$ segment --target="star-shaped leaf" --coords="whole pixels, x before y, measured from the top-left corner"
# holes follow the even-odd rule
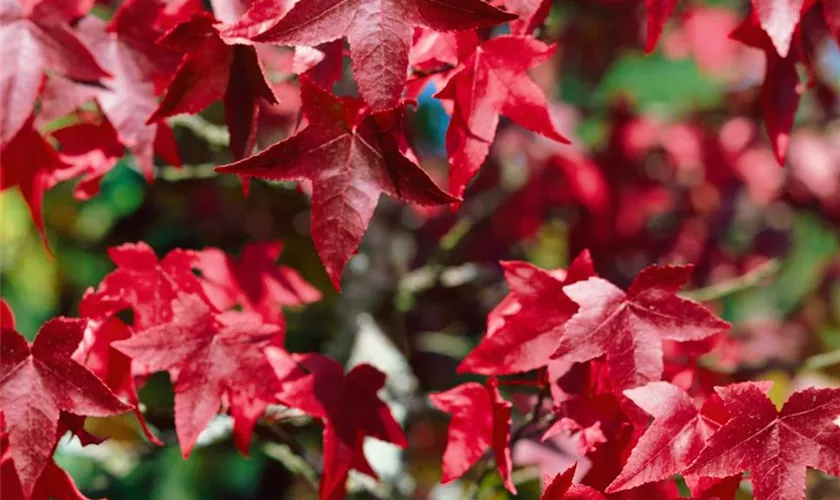
[[[50,460],[57,437],[59,417],[62,411],[75,415],[103,417],[122,413],[132,408],[121,402],[101,380],[71,357],[82,339],[86,325],[85,320],[60,317],[49,321],[42,326],[34,342],[30,346],[20,333],[4,325],[0,332],[0,407],[5,417],[12,457],[25,497],[31,496],[39,478]]]
[[[579,306],[579,310],[563,327],[564,332],[559,345],[552,357],[579,363],[605,355],[609,368],[609,375],[614,390],[621,390],[638,386],[661,379],[663,368],[662,340],[671,340],[680,342],[701,340],[728,328],[729,324],[716,317],[703,306],[693,301],[676,296],[676,292],[685,284],[692,270],[691,266],[651,266],[640,272],[626,293],[607,281],[596,277],[563,287],[563,291]]]
[[[698,409],[689,395],[679,388],[666,382],[653,382],[644,386],[624,391],[625,395],[638,406],[654,418],[653,422],[641,437],[633,450],[622,471],[605,491],[609,493],[634,488],[643,484],[670,478],[686,468],[698,455],[709,436],[729,418],[719,398],[715,397],[707,399],[702,408]]]
[[[840,389],[820,389],[812,388],[793,393],[779,412],[766,394],[767,387],[755,382],[746,382],[716,388],[732,418],[712,435],[707,445],[683,474],[716,477],[723,477],[749,470],[755,500],[803,500],[805,496],[806,467],[818,469],[835,476],[840,476]]]
[[[112,346],[153,371],[168,371],[174,383],[176,430],[184,458],[190,454],[200,433],[218,412],[224,401],[229,407],[234,420],[234,439],[241,452],[247,454],[253,426],[282,387],[263,352],[267,346],[282,346],[283,330],[278,325],[264,324],[256,314],[233,311],[217,314],[199,295],[179,293],[172,305],[173,314],[171,320],[138,332],[129,339],[113,342]]]
[[[501,263],[510,291],[509,295],[488,315],[488,325],[486,337],[459,365],[458,371],[497,375],[529,371],[550,364],[550,355],[559,343],[563,333],[561,326],[577,312],[578,307],[563,291],[563,286],[595,276],[592,260],[588,252],[583,252],[572,264],[567,272],[563,270],[546,271],[524,262],[514,261]]]
[[[340,280],[344,267],[359,245],[382,193],[419,205],[447,204],[457,200],[438,187],[425,171],[401,152],[403,107],[370,113],[360,101],[350,98],[340,99],[322,89],[304,77],[300,80],[304,114],[308,121],[308,126],[293,136],[270,147],[256,155],[233,164],[217,167],[219,172],[283,181],[312,180],[312,199],[311,230],[316,249],[335,287],[340,290]]]
[[[549,114],[547,100],[541,89],[527,74],[528,69],[548,61],[556,47],[547,45],[529,36],[500,36],[483,43],[460,67],[436,97],[454,101],[454,110],[446,137],[446,145],[451,165],[449,177],[449,190],[459,196],[463,193],[465,186],[481,167],[494,139],[500,115],[504,115],[523,127],[554,140],[565,143],[570,142],[556,130]]]

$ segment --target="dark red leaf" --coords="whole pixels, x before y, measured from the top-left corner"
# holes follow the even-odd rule
[[[71,356],[82,339],[86,324],[85,320],[60,317],[49,321],[42,326],[34,342],[30,346],[23,336],[12,328],[2,326],[0,342],[0,403],[8,432],[11,454],[25,497],[31,496],[41,475],[47,466],[58,438],[58,424],[61,411],[76,415],[102,417],[123,413],[131,408],[115,396],[108,387],[84,366],[73,360]]]
[[[339,289],[343,269],[360,243],[382,193],[419,205],[430,205],[450,203],[457,200],[438,187],[425,171],[401,152],[403,107],[370,113],[358,100],[350,98],[340,99],[322,89],[304,77],[301,81],[303,110],[309,124],[305,129],[251,157],[233,164],[216,167],[220,172],[274,180],[294,181],[309,180],[313,182],[312,199],[311,230],[316,248],[334,286]]]
[[[235,39],[248,39],[258,42],[298,46],[314,46],[347,36],[355,76],[362,98],[376,111],[398,105],[405,84],[408,56],[414,28],[424,27],[439,31],[463,30],[499,24],[516,18],[480,0],[450,0],[446,2],[423,0],[408,2],[401,0],[388,0],[372,3],[365,0],[300,0],[286,13],[286,2],[279,9],[276,2],[256,2],[241,21],[222,32],[224,36]]]
[[[375,478],[377,476],[364,456],[363,445],[366,435],[405,448],[407,441],[399,424],[393,417],[389,408],[376,394],[385,385],[385,374],[368,364],[358,365],[345,375],[339,363],[322,355],[313,353],[292,356],[301,368],[312,375],[311,382],[303,379],[308,390],[293,393],[286,390],[279,395],[282,402],[323,419],[324,425],[323,443],[324,453],[324,472],[321,480],[320,491],[320,500],[339,500],[346,496],[346,479],[351,468]],[[278,374],[288,373],[287,362],[278,363],[276,349],[269,349],[269,357]]]

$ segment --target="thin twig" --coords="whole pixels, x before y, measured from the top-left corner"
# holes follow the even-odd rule
[[[767,279],[777,274],[781,268],[781,263],[775,259],[771,259],[752,270],[738,277],[705,287],[681,293],[681,296],[700,302],[706,302],[720,299],[725,297],[760,285]]]

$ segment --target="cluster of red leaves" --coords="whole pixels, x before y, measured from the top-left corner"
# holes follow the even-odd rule
[[[581,454],[593,463],[580,486],[571,487],[572,470],[557,476],[543,493],[546,500],[570,498],[679,498],[673,477],[683,474],[695,498],[734,498],[742,472],[749,471],[756,500],[805,498],[805,468],[812,467],[833,475],[840,475],[840,389],[809,389],[794,393],[779,412],[767,396],[771,384],[762,382],[726,383],[724,375],[712,376],[693,362],[696,356],[710,350],[729,326],[701,305],[676,294],[688,279],[691,266],[648,267],[640,273],[625,292],[596,275],[588,253],[583,253],[566,270],[545,271],[523,262],[502,263],[511,292],[490,314],[485,338],[459,366],[459,371],[491,375],[484,386],[472,381],[431,397],[434,405],[452,414],[447,447],[443,458],[444,482],[460,477],[491,448],[507,489],[515,494],[509,445],[511,433],[511,404],[501,396],[495,376],[543,370],[542,389],[553,401],[542,440],[563,432],[575,436]],[[536,415],[542,411],[542,398],[537,402]]]
[[[568,142],[553,124],[545,95],[527,72],[551,57],[556,47],[532,36],[552,6],[550,1],[322,0],[212,0],[213,14],[197,0],[126,0],[108,24],[90,14],[90,0],[0,0],[2,190],[18,186],[46,243],[41,203],[45,191],[62,181],[78,178],[77,198],[95,196],[101,180],[128,150],[148,180],[154,177],[154,155],[175,166],[180,163],[174,137],[164,118],[201,110],[222,99],[234,163],[218,167],[219,172],[264,179],[312,183],[311,233],[316,249],[336,289],[367,228],[382,194],[421,206],[457,204],[489,154],[501,116],[558,143]],[[485,384],[467,383],[432,397],[435,406],[453,415],[443,466],[445,482],[461,476],[491,448],[507,489],[515,491],[509,447],[513,405],[505,400],[495,377],[538,370],[553,404],[545,437],[572,432],[592,465],[580,485],[572,485],[573,469],[555,477],[544,498],[675,498],[674,474],[684,475],[696,498],[732,498],[742,472],[749,471],[757,499],[804,498],[805,466],[840,475],[840,390],[810,389],[793,394],[779,412],[766,396],[768,386],[757,382],[733,383],[697,368],[694,358],[710,349],[728,326],[701,305],[676,295],[688,278],[690,267],[649,267],[625,291],[597,275],[586,252],[565,271],[545,271],[520,261],[502,263],[511,293],[489,316],[486,336],[458,370],[491,376]],[[385,375],[365,364],[346,373],[338,363],[318,354],[286,353],[282,307],[316,302],[321,296],[294,271],[275,265],[281,249],[276,243],[248,246],[238,260],[218,249],[176,250],[160,259],[142,242],[110,249],[117,269],[84,296],[78,308],[82,319],[57,318],[45,324],[31,345],[15,330],[12,313],[3,303],[0,402],[2,409],[2,481],[12,494],[24,498],[81,497],[69,477],[51,461],[58,439],[69,430],[87,443],[99,440],[84,431],[84,416],[102,417],[133,410],[151,441],[159,442],[140,412],[136,383],[152,372],[168,371],[175,393],[175,429],[184,457],[192,451],[202,430],[220,410],[232,415],[236,446],[247,454],[253,429],[269,404],[284,404],[324,422],[322,498],[343,498],[350,468],[375,476],[361,449],[366,435],[406,447],[404,434],[378,395]],[[796,65],[802,63],[816,86],[811,35],[840,37],[840,9],[836,0],[753,1],[753,9],[731,37],[766,52],[767,68],[762,95],[766,124],[778,162],[784,163],[793,117],[804,89]],[[450,166],[448,191],[440,188],[419,165],[403,126],[405,112],[427,82],[434,81],[452,119],[445,138]],[[293,135],[253,155],[260,111],[279,100],[268,72],[298,73],[303,121]],[[613,216],[597,166],[571,152],[551,159],[572,179],[572,191],[597,219]],[[677,1],[647,0],[648,51],[652,50]],[[341,76],[345,36],[360,97],[336,96],[331,89]],[[294,62],[285,65],[261,53],[267,43],[295,47]],[[45,125],[69,114],[73,124],[45,133]],[[490,28],[507,23],[511,33],[497,37]],[[131,324],[120,319],[131,309]]]
[[[291,355],[283,349],[285,330],[281,307],[318,301],[321,295],[292,270],[274,264],[281,247],[275,243],[246,246],[242,258],[252,259],[254,265],[244,266],[215,247],[198,251],[174,250],[159,260],[150,247],[141,243],[112,248],[109,253],[117,268],[105,277],[96,289],[88,290],[79,307],[82,319],[57,318],[44,325],[30,346],[15,329],[12,313],[3,302],[0,402],[3,416],[3,481],[22,498],[68,497],[66,491],[75,491],[66,475],[49,460],[60,437],[69,430],[81,437],[83,443],[102,441],[83,431],[84,416],[109,416],[133,409],[151,442],[161,444],[146,424],[139,408],[135,382],[154,372],[168,371],[175,395],[175,431],[184,456],[189,456],[202,430],[220,410],[230,414],[234,422],[234,442],[242,453],[248,453],[253,428],[270,404],[282,404],[324,421],[324,468],[321,498],[343,498],[346,477],[351,468],[376,476],[364,458],[362,443],[366,435],[402,446],[407,445],[401,429],[377,394],[384,384],[384,375],[370,365],[359,365],[345,375],[340,364],[319,354]],[[122,322],[119,313],[130,309],[133,324]]]

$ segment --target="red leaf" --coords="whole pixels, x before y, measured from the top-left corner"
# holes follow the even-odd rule
[[[510,430],[512,405],[503,398],[499,392],[495,379],[491,378],[484,385],[474,382],[464,383],[446,392],[429,395],[431,401],[439,410],[453,414],[449,428],[448,440],[443,459],[443,472],[442,483],[447,483],[461,476],[480,459],[488,448],[492,448],[496,458],[497,468],[504,481],[507,490],[515,494],[516,489],[511,478],[512,463],[510,456]]]
[[[677,4],[677,0],[645,0],[647,26],[646,51],[649,55],[654,50],[666,23]]]
[[[42,205],[44,193],[51,185],[51,179],[55,172],[66,166],[61,160],[55,149],[32,127],[33,120],[31,116],[26,123],[22,126],[12,140],[4,144],[0,152],[0,166],[2,170],[0,177],[0,190],[5,190],[14,186],[18,187],[29,209],[32,218],[41,236],[45,248],[49,251],[49,245],[45,230],[42,209]]]
[[[731,37],[747,45],[764,50],[766,57],[766,66],[761,96],[766,128],[772,144],[774,154],[780,165],[784,165],[794,118],[804,87],[799,78],[796,67],[796,62],[800,58],[796,47],[784,58],[778,56],[768,36],[760,29],[755,10],[732,32]]]
[[[446,145],[451,165],[449,177],[449,190],[460,196],[469,180],[477,173],[485,159],[495,136],[500,114],[504,115],[523,127],[554,140],[564,143],[570,142],[556,130],[548,111],[548,103],[541,89],[529,78],[527,70],[550,59],[556,46],[549,46],[532,37],[518,36],[501,36],[483,43],[460,67],[447,84],[435,97],[452,100],[454,104],[452,120],[447,131]]]
[[[80,200],[86,200],[96,196],[99,192],[101,182],[104,176],[113,169],[117,162],[124,155],[124,148],[111,124],[107,120],[103,120],[99,123],[85,122],[74,124],[57,130],[51,134],[61,145],[60,159],[70,167],[56,171],[53,177],[53,182],[60,182],[82,176],[74,191],[74,196]]]
[[[153,43],[164,33],[155,28],[155,20],[161,11],[163,4],[158,0],[130,0],[122,4],[108,26],[98,18],[89,16],[80,21],[77,27],[82,37],[111,72],[114,77],[103,80],[106,88],[80,85],[60,79],[51,79],[44,94],[50,97],[44,100],[42,113],[55,119],[82,104],[87,100],[95,98],[102,110],[116,130],[121,142],[133,154],[140,170],[151,181],[154,171],[153,162],[157,136],[169,127],[165,124],[146,125],[145,121],[158,105],[156,88],[165,74],[169,74],[177,61],[177,55]],[[171,162],[175,158],[166,157]]]
[[[746,382],[716,388],[732,418],[712,436],[700,455],[683,473],[687,475],[723,477],[749,470],[756,500],[801,500],[805,498],[806,467],[818,469],[835,476],[840,476],[840,427],[836,424],[840,415],[840,389],[808,389],[793,393],[779,412],[766,395],[769,385],[756,382]]]
[[[37,481],[29,499],[34,500],[50,500],[56,498],[62,500],[90,500],[80,492],[73,481],[72,477],[56,465],[51,458],[47,463]],[[8,445],[8,438],[4,436],[2,442],[2,457],[0,457],[0,482],[3,486],[3,494],[4,500],[21,500],[26,499],[12,459],[11,449]]]
[[[358,365],[345,375],[339,363],[323,355],[313,353],[293,356],[300,366],[313,375],[309,391],[300,391],[294,395],[285,390],[280,399],[286,404],[316,416],[322,416],[324,423],[324,471],[321,483],[320,499],[325,500],[342,500],[346,494],[346,479],[351,468],[376,478],[375,473],[365,458],[362,445],[366,436],[392,443],[402,448],[407,447],[407,441],[399,424],[393,417],[387,405],[376,394],[385,385],[385,374],[368,364]],[[279,367],[273,355],[268,354],[278,373],[284,373],[287,369]],[[271,348],[268,353],[277,351]]]
[[[139,399],[132,370],[131,359],[111,346],[114,341],[126,339],[132,335],[132,330],[119,319],[112,315],[115,311],[114,304],[109,303],[93,293],[93,289],[88,289],[79,305],[80,315],[88,319],[88,327],[85,333],[85,337],[73,357],[88,368],[98,377],[118,396],[123,398],[129,402],[145,436],[151,442],[159,446],[163,445],[149,428],[139,406]]]
[[[637,487],[647,483],[668,479],[686,468],[698,455],[709,436],[727,420],[728,415],[718,397],[707,399],[702,409],[698,410],[690,396],[681,389],[666,382],[653,382],[645,386],[624,391],[625,395],[638,406],[654,418],[653,422],[641,437],[636,445],[618,477],[610,484],[606,491],[610,493]]]
[[[340,99],[325,91],[304,77],[301,81],[303,110],[309,124],[305,129],[251,157],[233,164],[217,167],[220,172],[275,180],[294,181],[309,180],[313,182],[311,230],[316,248],[335,288],[340,290],[340,280],[344,267],[360,243],[382,193],[419,205],[430,205],[450,203],[457,200],[438,187],[422,168],[402,154],[399,147],[402,137],[403,108],[368,113],[360,101],[350,98]]]
[[[487,334],[481,342],[459,365],[458,371],[495,375],[524,372],[548,365],[550,361],[549,356],[559,343],[563,333],[561,327],[579,308],[563,293],[563,286],[595,276],[592,260],[587,251],[576,258],[567,272],[562,270],[546,271],[524,262],[515,261],[501,262],[510,291],[509,295],[488,315]]]
[[[439,31],[463,30],[494,25],[516,18],[480,0],[450,0],[446,2],[423,0],[408,2],[400,0],[388,0],[372,3],[365,0],[300,0],[289,10],[275,7],[275,2],[256,2],[240,22],[223,31],[224,37],[285,45],[314,46],[344,37],[348,38],[355,76],[362,97],[375,111],[398,105],[405,83],[409,51],[414,28],[424,27]]]
[[[297,306],[319,301],[322,296],[320,292],[302,278],[298,272],[289,267],[275,264],[283,248],[282,242],[266,242],[246,245],[238,259],[233,258],[218,248],[206,248],[200,251],[188,252],[196,258],[194,266],[201,272],[201,281],[206,294],[212,303],[221,310],[226,310],[238,305],[244,310],[258,313],[266,322],[284,324],[282,306]]]
[[[541,496],[540,500],[605,500],[604,496],[596,490],[588,486],[572,483],[576,468],[576,464],[565,471],[556,475]]]
[[[751,0],[760,23],[761,27],[768,35],[779,56],[783,58],[787,57],[795,29],[799,23],[802,10],[805,4],[805,0]]]
[[[2,21],[0,32],[0,65],[3,69],[0,81],[0,144],[5,144],[13,138],[24,125],[32,111],[40,89],[45,70],[71,79],[93,83],[110,75],[99,64],[86,46],[53,6],[40,2],[27,9],[22,7],[19,0],[1,0],[0,5],[0,17]]]
[[[228,45],[222,40],[214,26],[215,18],[206,12],[178,25],[162,37],[158,42],[162,46],[185,53],[181,63],[168,85],[166,94],[160,104],[148,119],[147,123],[156,122],[173,115],[184,113],[195,114],[217,100],[224,97],[226,122],[230,133],[230,143],[234,158],[240,159],[250,154],[254,148],[260,99],[275,105],[277,100],[262,70],[254,48],[240,45]]]
[[[229,406],[234,420],[234,439],[239,450],[247,455],[253,427],[282,386],[262,351],[266,346],[282,346],[283,331],[279,326],[262,323],[259,317],[253,314],[234,311],[217,314],[197,295],[179,294],[172,305],[173,316],[169,321],[138,332],[129,339],[113,342],[112,346],[153,371],[168,371],[174,383],[176,430],[184,458],[190,454],[200,433],[218,412],[224,400]]]
[[[505,0],[501,3],[506,7],[508,11],[520,17],[509,22],[511,34],[516,35],[530,35],[545,21],[549,14],[553,3],[551,0]]]
[[[6,301],[0,298],[0,328],[6,328],[15,329],[15,318],[12,310]]]
[[[26,498],[31,495],[40,476],[49,462],[57,436],[60,413],[67,412],[81,416],[109,416],[125,412],[131,408],[119,400],[93,373],[70,357],[82,339],[87,321],[61,317],[49,321],[42,326],[35,340],[31,345],[16,330],[4,326],[0,332],[0,406],[5,417],[12,457]]]
[[[201,283],[191,270],[191,260],[184,252],[173,251],[160,262],[154,251],[144,242],[125,244],[108,249],[108,255],[118,267],[104,278],[98,287],[95,294],[98,300],[110,303],[115,311],[131,308],[134,313],[133,327],[139,331],[172,320],[172,303],[179,292],[194,294],[204,294]]]
[[[676,292],[687,282],[692,266],[650,266],[639,273],[626,293],[602,278],[593,278],[564,287],[563,291],[581,308],[563,327],[563,335],[559,346],[552,357],[579,363],[605,355],[613,388],[619,390],[638,386],[660,379],[663,371],[662,340],[691,341],[703,339],[728,328],[729,324],[717,318],[701,305],[690,300],[677,297]]]

